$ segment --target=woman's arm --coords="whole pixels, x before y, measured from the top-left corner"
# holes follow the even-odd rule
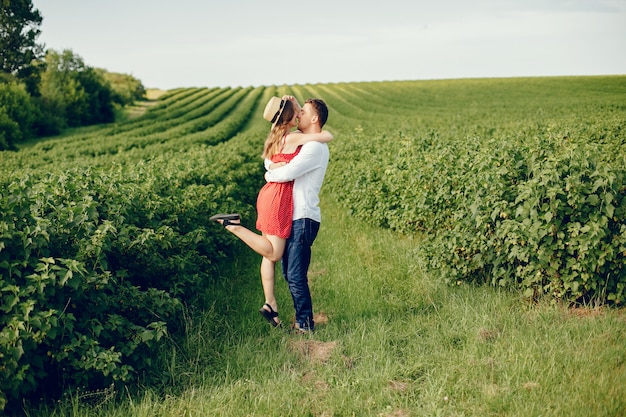
[[[298,131],[292,132],[288,134],[285,140],[287,144],[298,146],[304,145],[306,143],[314,141],[316,142],[325,143],[329,142],[333,140],[333,135],[329,132],[325,130],[319,133],[310,133],[306,134]]]
[[[275,163],[271,163],[267,168],[267,170],[271,170],[285,166],[288,163],[284,162],[279,162]]]
[[[295,97],[290,95],[284,95],[282,98],[282,100],[288,100],[292,102],[293,103],[295,112],[298,114],[301,112],[302,108],[301,106]]]

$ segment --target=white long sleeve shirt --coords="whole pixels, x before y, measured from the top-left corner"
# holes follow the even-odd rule
[[[319,195],[329,160],[329,150],[327,144],[316,142],[309,142],[303,145],[299,153],[285,166],[272,170],[266,172],[265,177],[266,181],[271,182],[286,182],[294,180],[293,197],[294,208],[293,213],[293,220],[307,218],[321,222],[321,212],[319,206]],[[266,168],[270,165],[266,162]]]

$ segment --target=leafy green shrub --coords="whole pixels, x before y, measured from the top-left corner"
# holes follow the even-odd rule
[[[149,297],[120,271],[106,270],[106,257],[116,233],[115,220],[99,221],[96,205],[73,183],[67,181],[62,189],[57,187],[61,179],[52,175],[47,183],[35,183],[28,179],[8,185],[10,193],[0,196],[0,258],[2,306],[3,314],[0,320],[0,346],[3,365],[0,381],[2,401],[23,397],[39,390],[71,383],[79,386],[107,380],[126,380],[130,371],[145,368],[147,355],[138,355],[139,351],[148,349],[166,333],[165,321],[180,308],[180,302],[164,291],[148,290]],[[46,387],[42,381],[54,382]]]
[[[594,297],[601,302],[606,300],[620,304],[625,301],[626,270],[624,265],[626,254],[626,226],[623,221],[626,213],[626,174],[623,157],[612,164],[606,157],[607,147],[594,143],[562,144],[560,151],[536,152],[526,161],[528,180],[517,184],[515,201],[509,202],[512,214],[497,225],[496,236],[501,243],[503,253],[507,253],[508,265],[493,269],[493,280],[498,282],[514,275],[529,297],[547,293],[557,298],[584,300]]]
[[[8,193],[1,196],[0,263],[3,316],[0,320],[0,346],[3,358],[10,358],[2,370],[0,387],[5,399],[16,399],[56,386],[102,386],[112,381],[125,381],[151,366],[152,351],[169,326],[175,326],[183,304],[194,304],[202,293],[203,283],[210,275],[212,260],[218,252],[218,241],[210,240],[204,230],[208,216],[205,205],[213,209],[220,192],[215,186],[191,186],[178,197],[175,187],[163,190],[168,178],[158,179],[158,167],[145,167],[146,171],[106,173],[80,169],[38,180],[27,179],[9,184]],[[55,383],[42,385],[45,380]]]
[[[478,88],[462,90],[453,87],[471,87],[471,83],[450,83],[450,89],[440,85],[435,96],[423,91],[425,83],[403,83],[404,91],[389,91],[389,103],[401,102],[396,114],[373,113],[370,118],[362,107],[369,106],[367,99],[354,98],[351,106],[344,102],[361,93],[350,85],[342,85],[347,94],[329,98],[330,105],[344,114],[338,115],[341,141],[333,141],[335,162],[331,165],[327,185],[355,215],[408,234],[421,233],[426,237],[416,252],[426,260],[433,273],[450,282],[472,281],[517,288],[529,297],[550,296],[557,300],[623,304],[625,300],[626,214],[626,155],[624,151],[624,114],[622,78],[579,79],[578,85],[571,79],[525,81],[523,85],[501,81],[475,81]],[[311,95],[336,94],[335,89],[318,87]],[[606,95],[607,83],[613,86],[614,96]],[[353,114],[366,114],[362,119],[352,119]]]
[[[207,233],[207,218],[219,210],[231,210],[249,214],[262,180],[262,160],[257,155],[264,138],[236,135],[258,104],[261,90],[248,89],[229,103],[230,108],[222,117],[232,112],[233,120],[222,123],[218,120],[211,127],[183,138],[174,134],[164,135],[158,130],[159,140],[148,140],[144,146],[117,153],[100,153],[102,138],[95,134],[48,142],[16,153],[13,158],[3,158],[0,203],[0,290],[3,312],[0,318],[0,355],[8,360],[0,372],[0,408],[18,399],[44,395],[56,396],[67,387],[97,389],[116,381],[129,381],[150,370],[158,341],[166,334],[176,332],[185,307],[203,302],[205,284],[214,274],[215,263],[228,254],[234,240],[225,233]],[[136,129],[143,129],[141,123],[132,122]],[[79,148],[77,153],[66,152],[70,148]],[[232,105],[241,110],[233,113]],[[220,143],[230,140],[238,144]]]
[[[146,94],[146,90],[141,81],[129,74],[112,73],[101,69],[95,69],[110,85],[113,92],[113,101],[122,106],[129,105],[137,101],[145,99]]]
[[[21,138],[19,125],[8,116],[4,108],[0,106],[0,150],[6,150],[14,148],[14,144]]]
[[[33,136],[36,111],[29,95],[24,85],[13,82],[4,83],[0,81],[0,150],[9,149],[13,148],[19,143]]]
[[[622,165],[609,163],[604,156],[605,151],[596,144],[567,143],[557,138],[543,138],[533,143],[515,146],[499,144],[499,152],[493,152],[496,143],[488,144],[483,150],[468,153],[468,159],[450,167],[450,174],[442,177],[454,180],[458,166],[465,167],[470,159],[473,165],[460,180],[456,190],[464,198],[449,202],[457,214],[449,218],[449,227],[440,231],[427,247],[437,255],[431,262],[451,282],[467,279],[490,282],[496,285],[520,287],[529,298],[547,294],[557,299],[584,301],[593,298],[600,302],[623,303],[626,280],[624,266],[626,227],[620,220],[626,206],[624,182],[626,175]]]

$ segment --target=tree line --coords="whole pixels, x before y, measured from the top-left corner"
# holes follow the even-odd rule
[[[0,0],[0,150],[15,149],[17,144],[33,138],[57,134],[69,127],[83,126],[114,121],[116,110],[145,97],[145,89],[141,82],[131,75],[115,73],[86,65],[82,58],[70,50],[57,51],[50,49],[46,50],[43,44],[37,43],[43,18],[38,10],[33,7],[31,0]]]

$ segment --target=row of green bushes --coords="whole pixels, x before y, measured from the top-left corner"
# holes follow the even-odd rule
[[[94,153],[107,138],[87,131],[39,144],[14,154],[0,154],[3,165],[0,198],[0,355],[0,409],[16,406],[16,400],[42,397],[55,398],[67,387],[97,389],[116,381],[131,381],[143,374],[151,374],[158,340],[177,333],[184,311],[203,301],[205,283],[213,278],[215,263],[228,253],[233,241],[225,233],[210,233],[208,217],[220,210],[234,210],[252,216],[254,199],[262,181],[262,161],[258,155],[266,126],[262,123],[242,134],[251,118],[260,118],[261,94],[269,92],[263,89],[249,90],[227,107],[222,119],[193,134],[179,133],[174,122],[172,129],[152,133],[162,138],[144,146],[113,153]],[[180,91],[164,98],[163,102],[175,110],[184,96]],[[136,120],[126,122],[137,127],[124,133],[130,144],[144,126]],[[87,150],[86,154],[64,155],[64,142]],[[164,121],[171,113],[157,105],[160,110]],[[204,89],[198,100],[211,91]],[[31,158],[28,168],[20,168]]]
[[[328,186],[355,215],[406,234],[424,236],[416,251],[435,276],[452,283],[471,281],[518,289],[530,298],[546,297],[569,302],[623,304],[626,300],[626,133],[624,129],[626,88],[624,76],[569,79],[450,81],[435,83],[386,83],[370,89],[368,85],[309,86],[308,95],[325,96],[331,105],[332,122],[340,140],[334,141]]]

